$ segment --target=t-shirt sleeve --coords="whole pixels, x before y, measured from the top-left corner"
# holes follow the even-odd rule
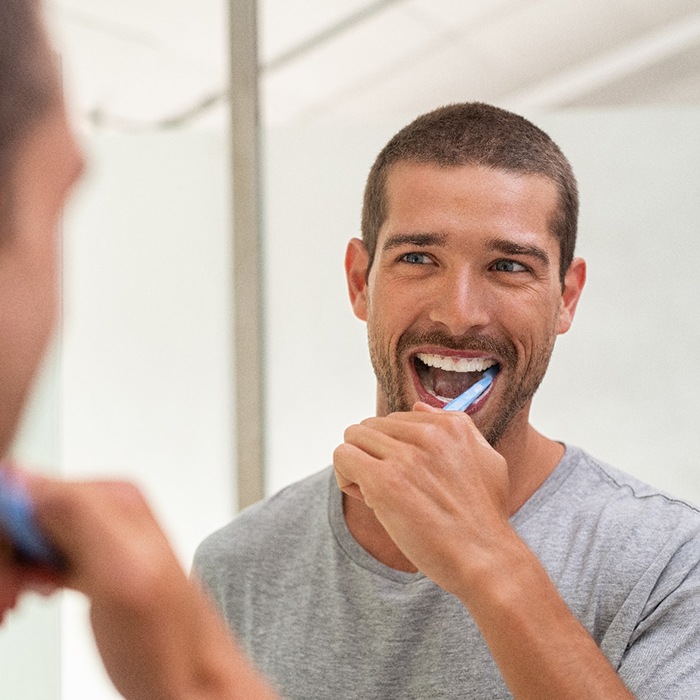
[[[645,614],[638,624],[623,656],[618,671],[623,680],[639,700],[687,700],[691,698],[700,698],[700,541],[695,538],[685,544],[665,566],[657,584],[645,607]]]

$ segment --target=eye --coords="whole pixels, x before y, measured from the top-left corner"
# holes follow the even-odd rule
[[[493,265],[493,269],[499,272],[515,273],[520,272],[525,272],[529,269],[524,265],[518,262],[511,260],[505,259],[496,261]]]
[[[415,252],[411,252],[405,254],[401,256],[400,260],[404,262],[408,263],[412,265],[419,265],[430,264],[432,260],[429,255],[423,253]]]

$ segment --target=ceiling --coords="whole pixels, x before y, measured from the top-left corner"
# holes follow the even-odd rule
[[[265,122],[276,125],[374,122],[401,116],[411,117],[447,102],[476,99],[524,112],[569,108],[700,104],[700,0],[408,0],[262,0],[258,8],[261,103]],[[226,119],[228,3],[223,0],[54,0],[47,3],[51,28],[64,66],[65,79],[77,114],[93,128],[125,130],[209,125]]]

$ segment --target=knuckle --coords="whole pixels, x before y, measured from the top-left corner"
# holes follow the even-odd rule
[[[347,451],[345,442],[344,444],[339,445],[334,449],[332,458],[334,464],[342,463],[345,457]]]
[[[360,428],[357,424],[352,424],[345,429],[343,436],[345,442],[352,442],[354,438],[357,434]]]

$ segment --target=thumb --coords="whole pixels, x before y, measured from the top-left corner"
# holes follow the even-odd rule
[[[418,412],[441,413],[443,409],[432,406],[429,404],[418,401],[413,406],[413,410]]]

